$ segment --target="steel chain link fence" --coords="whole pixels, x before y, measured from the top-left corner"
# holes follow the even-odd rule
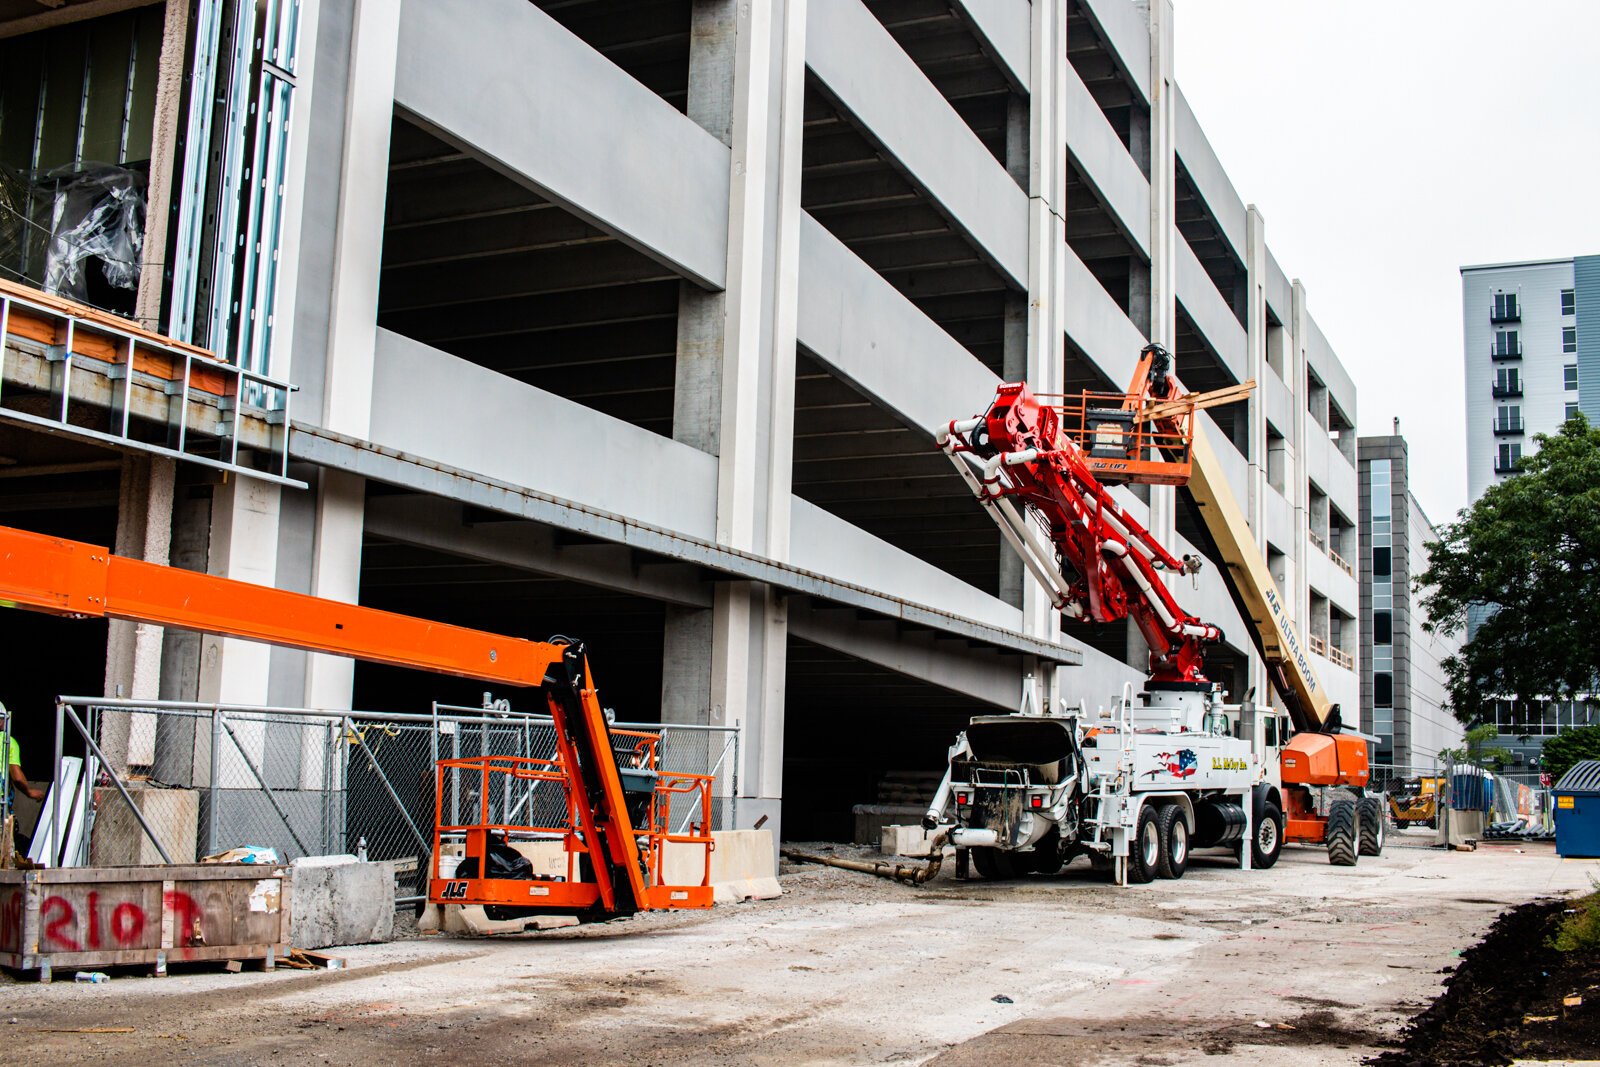
[[[491,755],[553,760],[557,745],[552,720],[498,706],[485,709],[435,705],[431,714],[333,713],[304,709],[66,698],[57,705],[57,774],[29,846],[33,859],[55,866],[187,863],[238,848],[272,848],[282,860],[344,852],[397,863],[398,899],[407,903],[425,893],[436,814],[436,760]],[[734,728],[618,723],[613,745],[620,766],[632,766],[638,741],[625,731],[659,733],[658,770],[716,776],[710,829],[732,829],[737,820],[738,737]],[[675,798],[668,825],[675,831],[700,815],[686,796]],[[462,797],[450,788],[441,799],[447,821],[457,821]],[[533,811],[527,822],[555,825],[554,812]],[[543,800],[536,789],[527,804],[559,804],[557,790]]]

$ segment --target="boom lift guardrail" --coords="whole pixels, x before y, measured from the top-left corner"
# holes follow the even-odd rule
[[[516,909],[517,913],[554,912],[604,920],[654,908],[702,908],[712,906],[712,887],[659,885],[666,827],[646,815],[669,807],[672,795],[693,790],[706,802],[710,780],[704,776],[655,774],[653,763],[621,770],[582,643],[573,641],[534,642],[117,556],[102,547],[0,526],[0,600],[11,606],[76,618],[115,618],[243,639],[542,691],[557,734],[558,758],[536,769],[508,769],[559,783],[567,811],[561,829],[568,853],[580,855],[563,883],[487,877],[493,835],[521,828],[483,820],[444,829],[463,832],[475,873],[469,877],[430,880],[430,901]],[[709,851],[714,846],[704,823],[695,832],[672,837]],[[636,828],[629,810],[630,795],[645,822]],[[655,735],[627,739],[630,747]]]

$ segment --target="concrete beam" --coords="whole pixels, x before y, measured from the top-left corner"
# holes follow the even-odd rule
[[[1107,121],[1103,113],[1071,65],[1064,64],[1067,149],[1078,170],[1095,189],[1118,229],[1143,256],[1149,257],[1150,185],[1126,147]]]
[[[1180,89],[1175,86],[1173,99],[1176,153],[1205,205],[1217,223],[1230,246],[1233,256],[1240,262],[1244,261],[1246,253],[1246,208]]]
[[[712,604],[712,587],[700,579],[699,569],[685,564],[638,566],[636,552],[620,544],[562,546],[556,528],[531,522],[500,522],[471,525],[463,522],[463,503],[439,497],[411,496],[384,496],[375,498],[366,509],[366,534],[451,555],[580,582],[604,590],[645,597],[682,607],[707,608]]]
[[[1028,93],[1032,84],[1031,61],[1031,5],[1028,0],[952,0],[953,10],[972,28],[987,52],[997,60],[1008,79],[1019,92]]]
[[[878,622],[864,622],[852,611],[805,602],[790,602],[789,628],[792,635],[863,661],[1009,711],[1018,706],[1022,684],[1021,659],[984,650],[954,648],[931,632],[890,631]]]
[[[419,124],[708,288],[722,288],[726,279],[730,153],[724,145],[526,0],[482,0],[473,4],[408,3],[403,9],[395,92],[396,105]]]
[[[1179,235],[1176,241],[1176,298],[1182,305],[1190,320],[1219,358],[1223,366],[1237,383],[1248,379],[1246,333],[1187,242]]]
[[[806,64],[844,108],[949,215],[986,258],[1021,289],[1027,285],[1027,196],[860,0],[811,0],[808,10]]]
[[[1147,102],[1150,98],[1150,42],[1146,17],[1140,5],[1123,0],[1081,0],[1082,10],[1108,44],[1114,62],[1118,62],[1126,71],[1138,92]]]
[[[712,541],[691,538],[616,515],[574,505],[516,484],[445,466],[438,462],[296,423],[291,435],[291,451],[295,458],[407,488],[623,544],[659,556],[793,592],[837,602],[979,642],[1055,661],[1070,661],[1075,651],[1053,646],[946,611],[898,599],[886,593],[719,546]]]
[[[947,421],[968,416],[991,397],[999,379],[815,220],[806,214],[801,221],[798,339],[802,345],[835,372],[911,427],[932,438]]]

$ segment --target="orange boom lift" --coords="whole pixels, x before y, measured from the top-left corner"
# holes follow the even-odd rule
[[[460,836],[466,843],[460,878],[429,880],[430,902],[482,905],[506,916],[550,912],[604,920],[656,908],[711,907],[709,814],[712,779],[708,776],[658,773],[654,759],[659,735],[610,730],[581,642],[534,642],[116,556],[102,547],[0,526],[0,598],[6,605],[76,618],[114,618],[233,637],[518,687],[538,687],[544,695],[557,737],[557,758],[543,761],[500,757],[439,761],[439,816],[446,787],[476,794],[477,810],[435,830],[435,856],[442,836]],[[516,836],[560,837],[568,854],[568,875],[563,878],[496,877],[490,854]],[[662,885],[662,857],[668,842],[705,850],[701,885]],[[558,798],[537,807],[550,815],[539,824],[531,814],[514,821],[509,810],[492,808],[489,796],[505,797],[507,779],[512,785]],[[674,797],[699,801],[700,822],[683,833],[669,833],[666,817]],[[619,768],[616,747],[622,747],[627,768]]]

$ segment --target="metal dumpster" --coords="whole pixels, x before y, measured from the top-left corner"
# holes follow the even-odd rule
[[[1564,857],[1600,857],[1600,760],[1587,760],[1578,763],[1566,772],[1553,790],[1557,852]]]

